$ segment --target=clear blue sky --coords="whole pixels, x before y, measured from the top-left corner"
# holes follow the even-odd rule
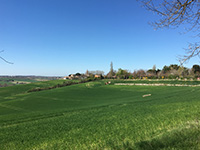
[[[110,63],[112,60],[115,71],[119,68],[131,70],[131,72],[136,69],[150,69],[154,64],[161,69],[165,65],[178,64],[177,57],[180,54],[184,54],[183,48],[187,47],[188,42],[196,40],[191,37],[191,33],[182,35],[180,33],[182,28],[176,29],[166,29],[154,30],[152,26],[147,23],[158,19],[157,15],[147,11],[139,3],[134,0],[0,0],[0,50],[6,50],[0,55],[8,60],[14,62],[12,66],[0,60],[0,75],[58,75],[62,76],[78,72],[85,73],[86,70],[103,70],[106,74],[110,68]],[[198,64],[200,60],[196,58],[184,65],[191,68],[193,64]]]

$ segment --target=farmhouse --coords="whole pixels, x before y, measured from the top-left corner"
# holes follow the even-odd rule
[[[102,76],[97,74],[93,76],[96,78],[100,78]]]

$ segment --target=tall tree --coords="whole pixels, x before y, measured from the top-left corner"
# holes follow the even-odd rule
[[[89,71],[87,69],[85,75],[88,76],[89,76]]]
[[[153,65],[152,70],[155,71],[156,71],[156,65]]]
[[[195,31],[195,35],[200,37],[200,32],[199,34],[200,28],[200,1],[198,0],[148,0],[139,0],[137,1],[141,1],[148,11],[149,10],[155,12],[160,16],[159,20],[152,23],[157,30],[157,28],[170,27],[178,27],[183,24],[186,24],[187,28],[186,27],[186,31],[191,31],[191,30]],[[184,49],[186,50],[185,55],[181,56],[179,60],[181,64],[184,63],[191,58],[196,56],[200,56],[200,45],[198,40],[197,42],[189,44],[188,48]]]
[[[114,72],[113,71],[113,63],[111,61],[110,68],[110,72],[112,76]]]
[[[110,66],[110,70],[108,74],[108,77],[111,78],[115,75],[113,68],[113,63],[111,62]]]

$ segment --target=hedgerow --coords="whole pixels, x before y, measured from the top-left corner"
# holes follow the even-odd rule
[[[49,90],[57,88],[59,88],[72,85],[84,83],[93,81],[97,80],[101,80],[100,79],[94,78],[85,78],[87,79],[83,79],[77,82],[73,81],[74,80],[70,81],[65,81],[61,84],[53,85],[55,86],[43,87],[39,87],[33,88],[27,91],[28,93],[32,92],[36,92],[40,91]]]

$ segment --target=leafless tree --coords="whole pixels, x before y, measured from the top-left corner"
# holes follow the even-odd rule
[[[0,59],[1,59],[7,63],[9,64],[13,64],[13,63],[8,61],[1,56],[0,55]],[[0,53],[4,52],[4,50],[1,50]]]
[[[198,0],[148,0],[138,0],[138,1],[142,2],[144,7],[148,10],[152,11],[156,13],[160,16],[160,19],[152,23],[157,30],[157,28],[170,27],[178,27],[183,24],[187,25],[186,31],[185,33],[189,31],[194,31],[196,36],[200,37],[200,1]],[[197,42],[189,44],[188,48],[185,49],[186,52],[185,55],[179,57],[179,60],[181,64],[185,63],[187,61],[191,58],[196,56],[200,56],[200,43],[198,40]]]
[[[142,69],[138,70],[137,69],[137,74],[136,74],[138,78],[139,76],[140,80],[142,77],[146,76],[146,71]]]

